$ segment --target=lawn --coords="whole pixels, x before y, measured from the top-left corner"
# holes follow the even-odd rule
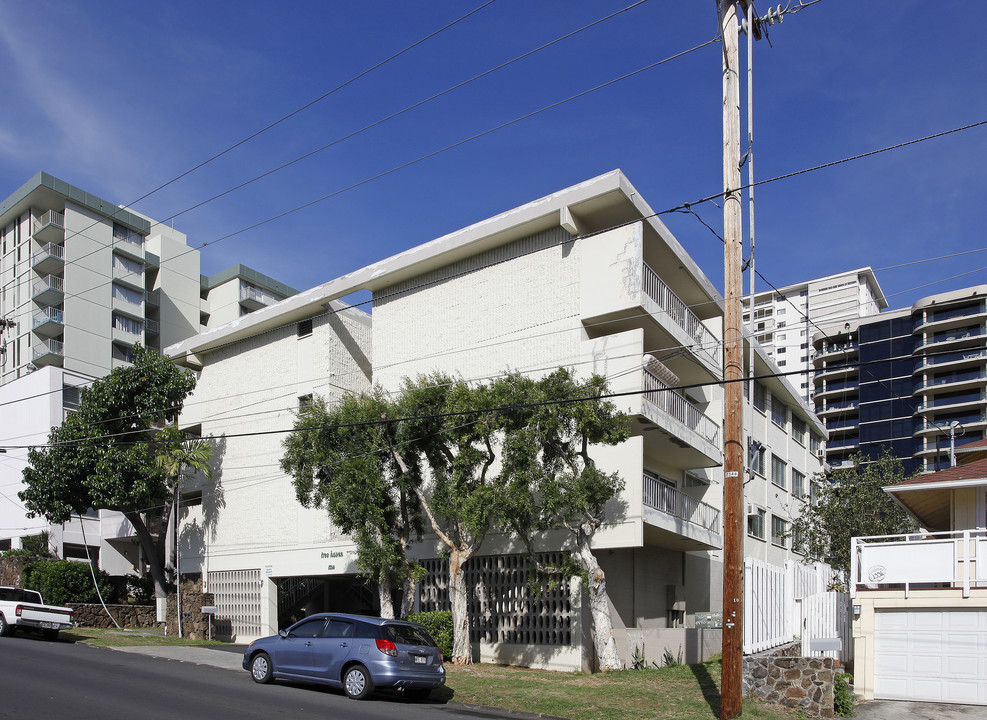
[[[578,720],[719,720],[719,696],[720,662],[715,660],[695,665],[680,665],[658,669],[633,670],[596,674],[554,672],[514,667],[480,664],[468,666],[447,665],[447,686],[434,694],[436,698],[469,705],[487,706]],[[225,644],[220,642],[169,638],[149,631],[76,628],[60,633],[60,640],[104,646],[186,645],[195,646]],[[749,720],[791,720],[797,716],[780,707],[761,705],[745,699],[743,706],[743,717]]]

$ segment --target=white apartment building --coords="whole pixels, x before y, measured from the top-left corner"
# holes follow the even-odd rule
[[[802,371],[804,374],[789,376],[792,383],[807,403],[813,398],[812,369],[812,338],[820,327],[854,321],[860,317],[877,313],[889,306],[872,268],[866,267],[783,287],[778,290],[768,290],[754,293],[752,317],[751,312],[751,296],[745,297],[743,320],[750,333],[775,361],[783,372]]]
[[[291,428],[295,409],[315,392],[330,400],[377,385],[395,391],[403,377],[439,370],[480,382],[512,369],[539,375],[561,366],[608,377],[613,392],[638,391],[614,400],[632,419],[633,436],[619,447],[597,449],[594,456],[606,470],[619,471],[627,484],[594,544],[607,578],[620,648],[627,662],[636,644],[657,660],[665,647],[682,648],[689,661],[718,650],[702,646],[694,625],[695,613],[720,610],[722,560],[722,297],[620,171],[613,171],[409,250],[165,349],[168,355],[201,373],[181,422],[216,442],[214,478],[186,489],[196,504],[188,506],[181,531],[184,569],[201,573],[207,591],[215,594],[220,628],[240,642],[275,632],[297,611],[336,610],[375,612],[376,595],[357,578],[354,545],[318,510],[302,508],[279,465],[283,433]],[[541,599],[538,613],[525,587],[523,558],[506,538],[494,536],[468,567],[473,585],[474,645],[481,660],[573,669],[593,667],[587,612],[577,585],[564,586]],[[775,516],[789,522],[803,479],[822,467],[809,438],[819,438],[824,429],[785,382],[766,381],[772,411],[752,410],[751,421],[768,459],[785,465],[774,475],[760,465],[748,485],[751,501],[766,514],[745,543],[750,554],[774,563],[793,559],[781,534],[770,535]],[[427,538],[416,550],[429,572],[420,589],[421,609],[440,609],[444,592],[441,554],[435,540]],[[344,305],[339,300],[361,289],[373,293],[373,315]],[[546,537],[542,551],[559,552],[560,538]],[[772,364],[761,352],[758,367]]]
[[[51,427],[59,424],[78,403],[80,388],[115,368],[128,365],[132,347],[138,343],[155,350],[199,333],[202,321],[225,322],[291,294],[295,290],[240,265],[208,278],[200,275],[200,252],[188,246],[184,233],[99,198],[42,171],[0,204],[0,316],[5,326],[0,334],[0,401],[6,404],[0,419],[0,446],[8,450],[0,456],[0,549],[20,546],[22,537],[48,529],[59,557],[100,557],[100,567],[118,575],[140,565],[124,537],[129,538],[130,528],[116,513],[93,513],[79,521],[50,528],[43,520],[26,518],[17,496],[26,459],[25,446],[43,444]],[[218,306],[213,318],[208,312],[211,302]]]

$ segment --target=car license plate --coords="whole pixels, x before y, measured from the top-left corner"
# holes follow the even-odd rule
[[[54,629],[58,626],[57,625],[56,623],[46,622],[41,622],[40,624],[43,629]]]
[[[426,664],[427,662],[427,656],[415,655],[414,658],[414,662],[417,664]]]

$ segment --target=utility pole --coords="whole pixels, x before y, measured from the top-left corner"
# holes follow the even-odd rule
[[[737,5],[734,0],[718,0],[723,56],[723,141],[725,314],[723,338],[724,350],[725,413],[724,432],[724,522],[722,671],[720,720],[730,720],[742,713],[743,568],[744,515],[743,502],[744,444],[743,439],[743,398],[742,271],[743,256],[740,154],[740,95]]]

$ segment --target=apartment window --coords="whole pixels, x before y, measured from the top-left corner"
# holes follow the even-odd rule
[[[785,321],[781,321],[779,322],[778,322],[776,327],[780,329],[786,326],[786,322]]]
[[[144,298],[144,293],[139,291],[135,290],[113,283],[111,293],[113,298],[138,306],[142,305]]]
[[[784,489],[786,486],[786,475],[787,465],[782,459],[775,455],[772,455],[771,462],[771,482],[775,485]]]
[[[113,236],[114,240],[127,242],[139,246],[143,246],[143,238],[139,233],[128,228],[118,223],[114,223],[113,228]]]
[[[786,339],[786,334],[784,333],[780,333],[776,336],[778,341],[782,341]]]
[[[815,481],[810,481],[809,494],[809,498],[810,504],[814,505],[818,504],[819,500],[819,492],[818,483]]]
[[[181,498],[181,507],[187,507],[198,506],[202,505],[202,489],[184,492],[183,491]]]
[[[75,410],[79,407],[81,396],[81,391],[79,387],[76,387],[63,385],[62,392],[62,408],[68,410]]]
[[[114,253],[113,256],[113,268],[128,273],[139,274],[143,273],[143,264],[139,262]]]
[[[805,539],[804,535],[797,526],[792,531],[792,550],[800,554],[804,554],[803,550],[805,545]]]
[[[748,515],[747,522],[747,531],[750,536],[763,540],[765,539],[765,518],[766,514],[765,509],[757,508],[755,512]]]
[[[779,367],[783,367],[787,364],[785,360],[781,360],[777,363]]]
[[[298,409],[303,410],[311,406],[313,402],[313,394],[307,394],[298,397]]]
[[[771,415],[773,423],[784,429],[787,423],[788,409],[780,399],[776,396],[772,396],[771,401]]]
[[[761,384],[755,381],[753,403],[755,408],[763,412],[766,412],[768,403],[768,394],[766,388]]]
[[[807,430],[807,424],[804,420],[793,414],[791,420],[791,434],[794,440],[804,447],[805,446]]]
[[[822,441],[820,437],[814,433],[810,433],[810,450],[813,454],[817,454],[821,451],[822,447]]]
[[[93,563],[98,566],[99,558],[99,546],[88,546],[80,544],[63,543],[63,558],[66,560],[79,560]]]
[[[788,522],[781,518],[772,514],[771,524],[772,540],[772,544],[784,548],[787,544],[787,528]]]
[[[777,312],[778,315],[782,315],[786,313],[786,308],[782,307],[778,309]]]
[[[778,354],[782,354],[786,352],[787,348],[785,347],[781,347],[777,349]],[[784,335],[778,335],[778,340],[780,340],[784,339]]]
[[[766,472],[765,461],[766,463],[766,449],[758,443],[756,447],[751,453],[750,462],[750,469],[754,472],[763,476]]]
[[[143,322],[114,313],[112,317],[113,319],[113,328],[125,332],[136,335],[142,334],[143,330]]]
[[[792,472],[792,493],[797,497],[805,497],[806,491],[805,493],[806,476],[800,471],[793,469]]]
[[[297,336],[300,338],[311,336],[313,332],[313,319],[307,319],[298,323],[297,328]]]

